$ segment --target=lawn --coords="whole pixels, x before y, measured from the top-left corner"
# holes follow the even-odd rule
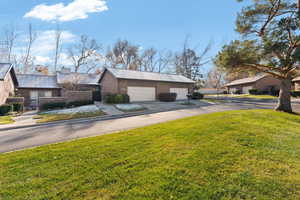
[[[97,111],[93,112],[86,112],[78,113],[60,114],[41,114],[33,118],[36,119],[37,119],[37,123],[55,122],[56,121],[67,120],[83,118],[94,117],[101,116],[105,114],[104,112],[100,111]]]
[[[263,100],[270,99],[276,99],[279,97],[268,95],[252,95],[248,94],[236,95],[230,95],[232,94],[225,95],[221,94],[223,95],[207,95],[205,96],[212,97],[223,97],[238,98],[244,98],[259,99],[265,99]]]
[[[253,110],[249,111],[236,111],[208,114],[113,134],[52,145],[11,153],[0,155],[0,199],[10,200],[29,199],[118,199],[122,200],[153,199],[220,200],[254,199],[291,200],[300,199],[300,116],[293,115],[267,110]]]
[[[0,125],[2,125],[14,123],[14,121],[11,116],[0,116]]]

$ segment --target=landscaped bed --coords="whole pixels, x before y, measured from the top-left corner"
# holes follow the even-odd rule
[[[114,134],[85,139],[0,155],[0,199],[14,200],[23,199],[129,199],[227,199],[264,199],[291,200],[300,199],[300,116],[266,110],[254,110],[250,111],[236,111],[208,114]]]
[[[95,117],[104,115],[105,113],[98,108],[97,106],[93,105],[86,105],[88,106],[84,106],[73,108],[58,110],[43,112],[39,113],[39,115],[34,119],[37,119],[37,123],[41,123],[57,121],[74,119],[91,117]]]
[[[11,116],[0,116],[0,125],[4,125],[14,123],[14,121]]]

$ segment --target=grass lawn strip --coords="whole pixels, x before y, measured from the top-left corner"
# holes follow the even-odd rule
[[[40,147],[32,149],[0,155],[0,199],[12,200],[27,199],[118,199],[127,200],[138,199],[220,199],[225,200],[248,199],[256,199],[289,200],[300,199],[300,116],[266,110],[253,110],[249,111],[236,111],[208,114],[132,130],[119,133]]]
[[[40,114],[33,119],[37,119],[37,123],[41,123],[52,122],[66,120],[77,119],[82,118],[95,117],[105,115],[105,113],[101,111],[96,111],[92,112],[81,112],[66,114]]]
[[[238,98],[245,98],[260,99],[276,99],[279,98],[274,96],[268,95],[253,95],[247,94],[237,95],[233,95],[229,94],[227,95],[221,94],[223,95],[206,95],[204,96],[211,97],[223,97]]]
[[[14,121],[11,116],[0,116],[0,125],[3,125],[10,124],[14,123]]]

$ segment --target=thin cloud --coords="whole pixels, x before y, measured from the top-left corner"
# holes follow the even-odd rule
[[[74,0],[74,1],[66,5],[62,3],[60,3],[52,5],[41,4],[36,6],[30,11],[23,16],[26,18],[34,18],[39,19],[45,21],[57,21],[64,22],[76,20],[80,19],[84,19],[88,18],[90,13],[100,13],[108,10],[108,7],[105,0]]]

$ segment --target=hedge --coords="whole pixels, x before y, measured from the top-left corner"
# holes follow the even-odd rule
[[[254,95],[260,94],[259,93],[258,89],[252,88],[254,89],[249,89],[249,94]]]
[[[15,112],[19,112],[17,113],[23,112],[24,105],[21,103],[15,103],[11,104],[13,108],[14,113]]]
[[[42,110],[50,110],[57,109],[61,109],[66,107],[66,103],[64,102],[56,102],[54,103],[48,103],[44,104],[41,106]]]
[[[2,116],[6,115],[13,110],[12,105],[6,104],[2,105],[0,107],[0,116]]]
[[[300,91],[292,91],[291,94],[292,97],[300,97]]]
[[[199,100],[204,98],[204,95],[198,92],[194,92],[191,97],[193,100]]]
[[[159,100],[163,102],[172,102],[176,101],[177,95],[177,93],[163,93],[159,94]]]
[[[130,97],[126,94],[107,94],[106,96],[105,94],[104,101],[105,103],[110,104],[123,104],[130,103]]]

